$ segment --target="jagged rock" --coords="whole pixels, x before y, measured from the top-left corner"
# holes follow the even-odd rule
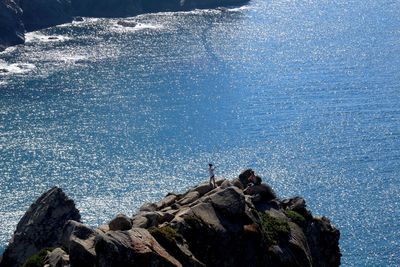
[[[12,0],[0,0],[0,51],[2,51],[9,46],[20,44],[24,43],[25,40],[24,35],[25,30],[22,21],[22,11],[20,7]]]
[[[116,23],[119,25],[125,27],[135,27],[139,24],[138,23],[134,21],[121,20]]]
[[[66,248],[68,253],[69,253],[71,265],[75,267],[89,267],[95,265],[95,260],[96,256],[94,246],[95,239],[99,234],[101,232],[97,232],[81,223],[75,221],[69,220],[65,225],[63,230],[63,234],[61,240],[62,245]]]
[[[70,265],[69,256],[65,251],[60,248],[55,248],[54,250],[49,253],[45,260],[45,264],[49,266],[50,267],[69,267]]]
[[[244,190],[244,194],[253,195],[260,195],[260,199],[257,201],[268,201],[276,198],[276,195],[272,188],[268,185],[263,183],[264,184],[250,186],[248,187]]]
[[[132,223],[131,219],[127,216],[123,214],[119,214],[118,216],[111,221],[110,221],[109,225],[109,229],[113,231],[120,230],[125,231],[123,230],[128,230],[132,228]]]
[[[97,261],[96,266],[101,267],[118,267],[123,266],[127,267],[134,266],[182,266],[178,261],[162,248],[146,229],[134,228],[128,231],[116,231],[118,232],[111,231],[106,234],[99,235],[96,244]]]
[[[232,181],[226,180],[225,180],[221,183],[220,187],[223,189],[229,187],[234,185],[230,182]]]
[[[204,183],[202,184],[201,184],[190,190],[188,191],[191,192],[198,192],[200,196],[203,196],[204,195],[213,189],[214,189],[214,187],[208,183]]]
[[[80,216],[79,212],[75,207],[75,202],[67,197],[60,188],[54,187],[39,197],[37,201],[33,203],[18,224],[14,235],[3,255],[3,259],[0,264],[1,267],[20,267],[29,257],[45,247],[56,247],[61,243],[59,242],[64,224],[69,220],[73,220],[80,221]]]
[[[314,266],[339,266],[341,256],[340,249],[338,245],[340,237],[340,231],[333,226],[328,218],[324,217],[318,217],[312,219],[308,228],[306,231],[307,240],[310,248],[313,260]]]
[[[167,212],[156,211],[152,212],[141,212],[133,217],[133,226],[136,227],[143,228],[147,228],[155,226],[157,226],[167,221],[171,221],[174,217],[174,215]]]
[[[20,0],[20,6],[23,11],[23,17],[22,15],[23,22],[27,31],[32,31],[49,27],[69,22],[72,22],[71,4],[71,0]]]
[[[236,267],[247,266],[318,266],[336,267],[340,265],[339,232],[326,217],[313,217],[302,198],[298,197],[282,200],[271,196],[272,189],[261,185],[252,186],[244,190],[240,181],[221,180],[217,188],[211,188],[205,183],[195,187],[181,195],[169,194],[160,202],[143,205],[139,213],[130,218],[124,215],[119,215],[109,223],[94,230],[76,221],[68,221],[63,228],[61,237],[52,243],[64,246],[69,256],[70,265],[74,267],[155,266],[228,266]],[[35,226],[39,220],[43,225],[50,224],[54,226],[53,215],[38,216],[54,202],[53,197],[50,201],[38,201],[45,206],[40,209],[32,205],[31,209],[38,210],[37,216],[50,219],[33,220]],[[0,266],[20,266],[14,262],[10,265],[10,255],[19,255],[12,252],[12,242],[4,255],[6,260]],[[56,264],[65,264],[59,258],[66,256],[58,251],[54,256]],[[28,234],[39,240],[42,234]],[[25,236],[19,239],[20,243],[26,244]],[[65,206],[56,205],[56,209],[65,210]],[[43,233],[39,226],[33,229]],[[31,247],[25,246],[29,252]],[[21,235],[16,235],[15,241]],[[34,247],[36,251],[40,247]]]
[[[214,194],[207,197],[203,200],[212,204],[215,208],[219,210],[224,214],[230,216],[234,216],[239,215],[244,213],[245,209],[245,198],[242,192],[237,188],[232,186]]]
[[[140,214],[133,216],[132,221],[132,228],[147,228],[149,224],[149,220],[144,216],[141,215],[143,214]]]
[[[140,208],[139,211],[147,211],[149,212],[156,211],[158,208],[157,204],[153,203],[147,203],[143,204]]]
[[[244,188],[244,186],[239,179],[235,179],[231,181],[232,185],[238,187],[238,188],[243,190]]]
[[[290,233],[289,242],[291,250],[292,251],[294,255],[293,256],[295,261],[299,262],[300,266],[313,266],[312,261],[311,253],[304,233],[300,227],[296,224],[292,222],[289,222],[288,224],[290,228]]]
[[[304,199],[300,197],[293,197],[295,198],[285,199],[281,202],[283,207],[290,210],[297,212],[306,218],[310,219],[312,216],[309,210],[307,210],[306,205],[306,203]]]
[[[196,191],[193,191],[189,192],[178,201],[178,204],[182,206],[187,205],[195,201],[200,198],[200,193]]]

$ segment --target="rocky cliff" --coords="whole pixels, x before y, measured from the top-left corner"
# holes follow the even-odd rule
[[[14,1],[10,0],[0,0],[0,51],[4,50],[6,47],[10,46],[24,43],[25,40],[24,35],[25,29],[24,31],[24,26],[22,22],[22,10]]]
[[[72,21],[71,2],[70,0],[19,0],[21,9],[23,10],[23,16],[22,16],[26,31],[33,31],[65,23]]]
[[[287,199],[278,199],[272,189],[266,184],[248,185],[247,175],[244,171],[237,180],[218,180],[216,189],[206,183],[197,186],[182,194],[169,194],[159,202],[144,204],[136,214],[129,216],[121,214],[105,225],[92,229],[79,222],[79,215],[71,200],[67,199],[60,189],[54,188],[47,192],[34,203],[19,223],[13,239],[3,255],[1,267],[14,267],[26,262],[26,266],[96,266],[100,267],[135,266],[296,266],[339,266],[341,254],[338,245],[340,233],[326,217],[314,217],[306,207],[305,200],[299,197]]]
[[[71,22],[74,16],[101,17],[122,17],[133,16],[144,13],[166,11],[173,11],[188,10],[196,8],[210,8],[229,5],[235,5],[244,3],[250,0],[0,0],[0,52],[9,46],[24,43],[24,35],[25,31],[33,31],[65,23]]]

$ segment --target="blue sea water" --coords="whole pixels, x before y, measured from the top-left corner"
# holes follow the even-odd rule
[[[272,1],[253,0],[246,6],[224,10],[197,10],[188,12],[148,14],[124,20],[139,22],[136,27],[123,27],[118,24],[119,19],[87,19],[83,22],[67,24],[28,34],[26,45],[12,48],[0,54],[0,67],[9,72],[0,74],[0,223],[0,251],[4,249],[18,221],[32,202],[44,191],[55,185],[60,186],[76,202],[85,223],[94,226],[105,223],[118,213],[133,214],[142,203],[161,199],[168,191],[182,192],[195,184],[207,180],[207,163],[212,162],[218,166],[217,177],[234,178],[243,168],[252,167],[278,192],[280,197],[303,196],[314,215],[326,215],[341,231],[342,266],[400,266],[400,2],[387,0]]]

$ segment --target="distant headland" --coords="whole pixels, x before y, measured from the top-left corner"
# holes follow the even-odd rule
[[[181,11],[199,8],[213,8],[231,5],[241,5],[250,0],[0,0],[0,52],[10,46],[25,43],[24,33],[74,21],[74,17],[106,17],[128,17],[146,13],[170,11]]]
[[[326,217],[314,217],[306,207],[305,200],[300,197],[279,200],[270,186],[258,180],[251,182],[249,171],[243,171],[237,179],[229,180],[225,179],[217,181],[215,186],[207,182],[194,187],[182,194],[168,193],[165,198],[156,203],[145,203],[135,215],[120,214],[106,224],[93,229],[81,223],[81,217],[73,201],[66,196],[60,188],[55,187],[46,192],[30,207],[18,224],[13,237],[0,260],[0,267],[59,266],[111,267],[124,266],[285,266],[339,266],[341,255],[339,247],[340,232]]]

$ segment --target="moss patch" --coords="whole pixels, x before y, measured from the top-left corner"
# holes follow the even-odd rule
[[[28,259],[24,264],[22,267],[43,267],[45,259],[48,253],[49,252],[53,250],[52,248],[44,248],[42,250],[28,258]]]
[[[273,217],[268,214],[262,212],[258,212],[258,213],[260,220],[260,227],[262,231],[263,237],[267,245],[274,245],[278,243],[278,241],[283,240],[288,238],[290,230],[288,223],[285,221],[277,219]]]
[[[286,210],[285,213],[288,218],[295,223],[301,226],[305,225],[306,221],[303,215],[302,215],[295,211],[290,210]]]

